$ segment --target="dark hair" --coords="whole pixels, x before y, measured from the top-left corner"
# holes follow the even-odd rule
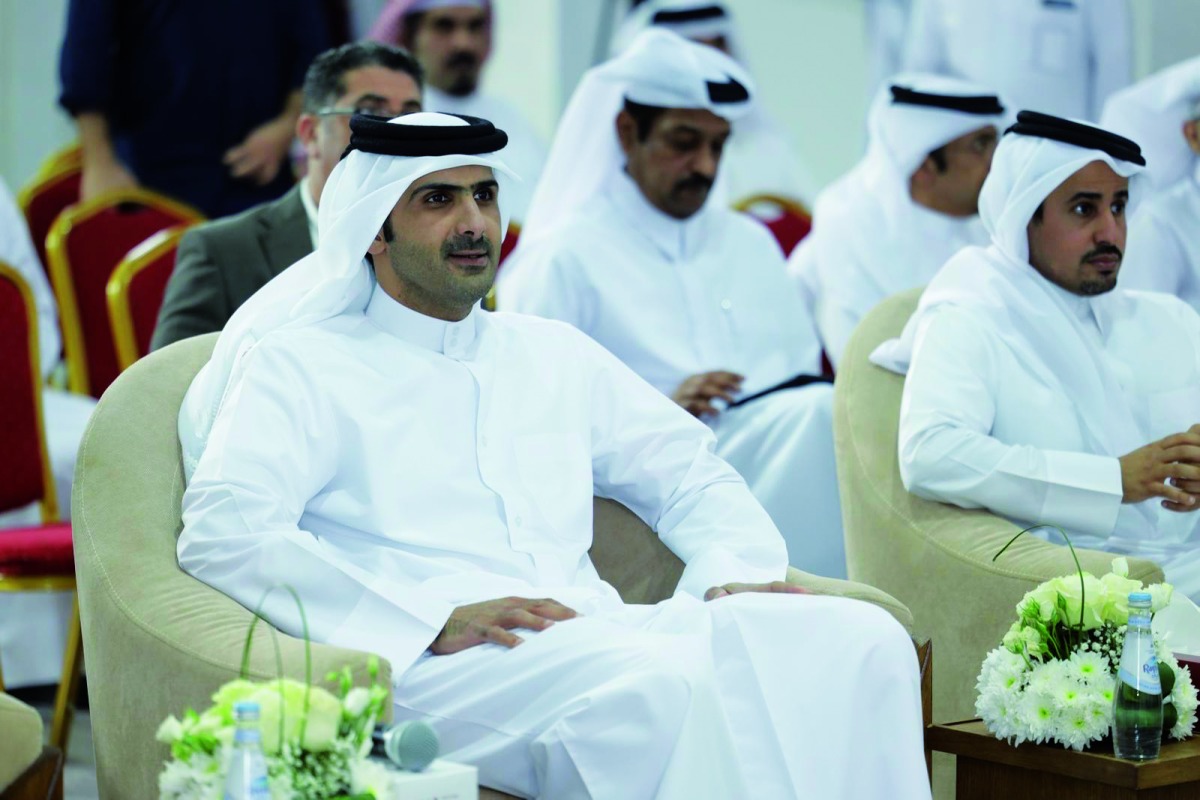
[[[424,75],[422,68],[409,52],[401,48],[372,41],[361,41],[343,45],[321,53],[307,69],[303,86],[304,112],[313,113],[332,103],[345,92],[344,77],[348,72],[368,66],[377,66],[406,74],[413,78],[420,89],[423,85]]]
[[[928,156],[934,163],[939,173],[944,173],[948,170],[947,149],[947,145],[944,145],[928,153]]]
[[[666,112],[667,108],[640,104],[625,98],[624,103],[624,109],[634,120],[636,124],[638,140],[642,142],[646,141],[650,134],[656,121]]]
[[[1044,213],[1044,200],[1036,209],[1033,213],[1031,220],[1033,222],[1040,223],[1043,221]]]
[[[389,215],[389,217],[385,219],[382,225],[382,233],[385,242],[390,243],[395,240],[395,234]]]

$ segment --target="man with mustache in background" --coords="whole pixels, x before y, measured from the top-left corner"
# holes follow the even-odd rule
[[[522,181],[514,183],[507,198],[513,221],[519,225],[524,222],[531,195],[546,158],[545,143],[531,125],[515,107],[498,97],[480,90],[481,72],[491,52],[494,11],[490,0],[391,0],[369,33],[369,38],[405,48],[415,56],[425,71],[426,80],[424,108],[431,111],[478,117],[492,121],[509,134],[509,145],[505,152],[506,161]]]
[[[820,377],[820,350],[815,327],[797,289],[787,280],[782,251],[765,227],[710,197],[725,143],[752,105],[753,85],[742,66],[721,52],[656,28],[644,32],[619,56],[587,73],[565,111],[518,247],[502,273],[498,286],[497,308],[559,319],[574,324],[613,353],[651,384],[711,426],[717,437],[717,452],[741,474],[783,534],[792,565],[836,578],[846,574],[831,428],[831,386]]]
[[[898,457],[904,485],[917,496],[970,508],[987,508],[1023,526],[1041,523],[1067,529],[1074,546],[1140,556],[1161,565],[1175,589],[1200,600],[1200,457],[1200,314],[1175,296],[1120,288],[1127,229],[1143,192],[1145,159],[1136,143],[1100,128],[1024,110],[998,146],[980,197],[980,216],[992,239],[988,247],[966,247],[950,259],[926,289],[901,337],[884,343],[870,356],[873,363],[907,375],[900,414]]]

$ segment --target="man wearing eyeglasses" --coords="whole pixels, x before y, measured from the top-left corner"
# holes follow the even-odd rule
[[[185,338],[221,330],[235,310],[251,295],[286,268],[314,250],[317,243],[317,206],[326,181],[350,141],[349,118],[355,113],[394,117],[422,110],[422,68],[404,49],[372,42],[357,42],[329,50],[317,57],[306,73],[303,89],[304,107],[296,126],[297,137],[303,146],[307,168],[306,177],[280,199],[259,205],[240,214],[194,227],[180,241],[174,271],[168,284],[152,341],[153,350]]]

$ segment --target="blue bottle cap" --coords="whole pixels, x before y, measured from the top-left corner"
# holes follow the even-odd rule
[[[1148,592],[1140,591],[1130,593],[1129,598],[1128,597],[1130,603],[1151,603],[1151,596]]]
[[[252,714],[257,716],[260,712],[260,706],[258,702],[254,701],[240,701],[235,703],[234,708],[234,712],[237,716]]]

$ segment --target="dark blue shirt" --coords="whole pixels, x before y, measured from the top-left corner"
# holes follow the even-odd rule
[[[70,0],[66,30],[60,61],[61,104],[69,113],[100,112],[107,118],[117,154],[143,185],[194,205],[210,217],[226,215],[282,195],[293,182],[287,164],[273,183],[261,188],[250,181],[233,179],[221,159],[226,150],[242,142],[252,130],[281,113],[288,93],[301,87],[307,66],[325,48],[327,36],[319,0]]]

